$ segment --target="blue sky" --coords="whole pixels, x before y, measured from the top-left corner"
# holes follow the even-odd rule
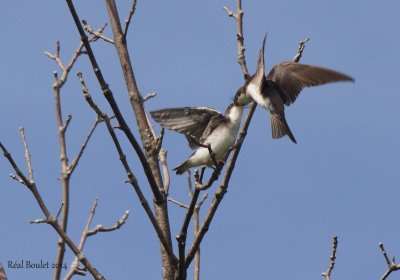
[[[398,1],[346,1],[287,0],[279,1],[243,1],[245,42],[247,65],[252,73],[255,69],[258,51],[265,32],[269,31],[266,49],[266,71],[275,64],[293,58],[300,40],[311,37],[300,62],[328,67],[352,75],[357,82],[335,84],[304,90],[294,105],[286,109],[287,120],[299,144],[294,144],[287,138],[272,141],[268,113],[257,108],[227,193],[203,242],[201,279],[318,279],[329,263],[332,236],[339,235],[339,245],[333,279],[378,279],[387,268],[377,243],[383,242],[389,254],[400,258],[399,227],[398,223],[400,190],[399,177],[400,142],[398,81],[400,56]],[[207,106],[223,111],[243,81],[242,72],[236,60],[236,23],[224,13],[223,5],[235,9],[235,0],[218,1],[139,1],[130,30],[128,41],[138,86],[143,93],[157,92],[157,97],[146,102],[147,110],[183,106]],[[33,161],[36,183],[51,211],[56,213],[60,204],[59,161],[52,79],[56,65],[43,55],[44,50],[54,52],[55,41],[61,40],[61,56],[66,63],[80,42],[65,1],[0,1],[3,42],[0,47],[1,115],[0,139],[25,171],[24,154],[17,127],[25,127]],[[72,202],[69,234],[77,243],[94,199],[100,198],[94,224],[112,225],[129,208],[132,214],[125,226],[117,232],[97,235],[86,242],[85,254],[107,279],[160,279],[161,270],[158,241],[132,189],[124,183],[125,175],[105,127],[99,126],[71,181]],[[48,225],[29,225],[28,220],[41,218],[42,214],[29,191],[7,176],[12,171],[7,161],[0,157],[0,211],[2,220],[0,244],[0,258],[10,279],[51,279],[53,270],[7,269],[7,261],[54,261],[57,236]],[[73,118],[67,133],[69,159],[74,158],[95,116],[82,97],[76,73],[82,71],[93,97],[106,111],[110,111],[93,76],[86,57],[82,57],[74,68],[62,93],[64,114],[72,114]],[[96,42],[94,48],[99,64],[132,128],[136,128],[114,48],[106,42]],[[183,136],[167,131],[163,147],[167,150],[170,170],[191,154]],[[107,14],[103,2],[86,1],[77,4],[78,14],[96,28],[107,21]],[[173,175],[170,196],[187,204],[188,196],[185,176]],[[125,151],[148,199],[150,194],[133,152],[121,135]],[[185,212],[173,204],[169,208],[173,236],[178,234]],[[121,18],[126,17],[130,1],[118,1]],[[69,252],[66,259],[68,266],[73,257]],[[108,26],[105,33],[112,36]]]

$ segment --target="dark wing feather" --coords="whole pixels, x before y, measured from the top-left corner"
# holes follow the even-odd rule
[[[206,129],[208,124],[213,117],[218,116],[222,116],[220,112],[206,107],[183,107],[179,108],[171,108],[154,111],[150,112],[152,118],[162,126],[173,131],[184,134],[187,138],[191,148],[195,148],[197,146],[186,136],[188,133],[195,137],[197,141],[201,142],[200,139]]]
[[[285,105],[289,105],[295,101],[303,88],[321,85],[328,83],[343,81],[355,81],[352,77],[336,71],[329,69],[317,66],[301,64],[293,62],[284,62],[274,66],[266,77],[266,79],[274,81],[280,89],[280,93]]]

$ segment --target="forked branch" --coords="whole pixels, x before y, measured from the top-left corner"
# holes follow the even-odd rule
[[[394,256],[391,261],[388,256],[384,247],[383,243],[379,243],[379,246],[384,257],[388,268],[385,272],[381,278],[381,280],[383,280],[387,279],[390,274],[395,271],[400,270],[400,264],[396,264]]]
[[[170,256],[172,258],[176,258],[173,253],[172,249],[169,244],[160,227],[151,209],[147,200],[143,194],[139,185],[139,184],[128,163],[125,155],[108,116],[100,110],[93,100],[83,79],[82,73],[78,73],[79,80],[80,80],[84,97],[90,107],[94,110],[98,117],[102,119],[105,123],[108,131],[112,139],[118,153],[121,162],[124,168],[128,178],[126,182],[130,183],[134,189],[141,203],[153,226],[158,236],[166,251]]]
[[[90,227],[95,214],[95,211],[98,205],[98,199],[96,198],[90,210],[90,211],[87,222],[83,231],[82,234],[78,248],[79,248],[82,252],[86,241],[88,237],[95,234],[100,231],[93,232],[95,231],[93,230],[89,230]],[[64,280],[68,280],[72,278],[75,274],[80,275],[85,277],[86,273],[83,269],[79,267],[79,261],[77,257],[76,257],[72,263],[69,270],[64,279]],[[129,210],[127,210],[124,214],[117,222],[115,226],[111,227],[106,231],[113,231],[118,229],[123,225],[124,225],[129,215]],[[97,229],[100,226],[96,226]]]
[[[57,233],[77,257],[80,261],[96,280],[103,280],[105,279],[89,261],[85,255],[82,252],[73,242],[69,237],[63,230],[57,221],[56,217],[52,216],[46,205],[43,200],[36,186],[35,182],[32,182],[23,174],[11,155],[4,145],[0,141],[0,148],[3,152],[4,155],[19,177],[24,185],[31,191],[35,198],[45,217],[44,222],[52,226]]]

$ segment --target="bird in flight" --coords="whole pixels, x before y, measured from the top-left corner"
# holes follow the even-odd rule
[[[240,105],[246,105],[253,100],[259,105],[270,112],[270,119],[272,131],[272,138],[275,139],[288,135],[292,142],[297,143],[295,138],[288,125],[285,116],[284,105],[288,106],[294,103],[299,94],[304,88],[322,85],[329,83],[343,81],[354,81],[353,78],[345,74],[329,69],[317,66],[309,65],[288,61],[280,63],[272,67],[268,75],[265,75],[264,52],[266,37],[265,35],[259,54],[256,73],[237,91],[235,98]]]

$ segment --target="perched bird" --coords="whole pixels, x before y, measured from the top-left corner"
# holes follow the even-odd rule
[[[270,70],[269,74],[265,76],[264,51],[266,37],[264,37],[263,43],[259,53],[257,71],[237,92],[235,98],[240,105],[245,105],[253,100],[259,105],[266,109],[270,112],[270,119],[273,139],[280,138],[286,135],[295,143],[297,143],[285,119],[284,105],[288,106],[293,103],[304,88],[321,85],[328,83],[343,81],[354,81],[353,77],[322,67],[302,64],[290,61],[281,63],[276,65]]]
[[[209,152],[208,148],[197,145],[210,145],[217,161],[224,160],[230,148],[234,145],[240,125],[241,119],[243,112],[243,106],[234,103],[230,104],[223,115],[218,111],[205,107],[193,107],[171,108],[150,112],[152,118],[163,127],[184,134],[188,140],[189,144],[192,149],[197,148],[194,152],[188,159],[180,165],[174,168],[177,174],[182,174],[190,168],[200,166],[206,166],[210,167],[214,164]],[[192,136],[196,141],[190,140]]]

